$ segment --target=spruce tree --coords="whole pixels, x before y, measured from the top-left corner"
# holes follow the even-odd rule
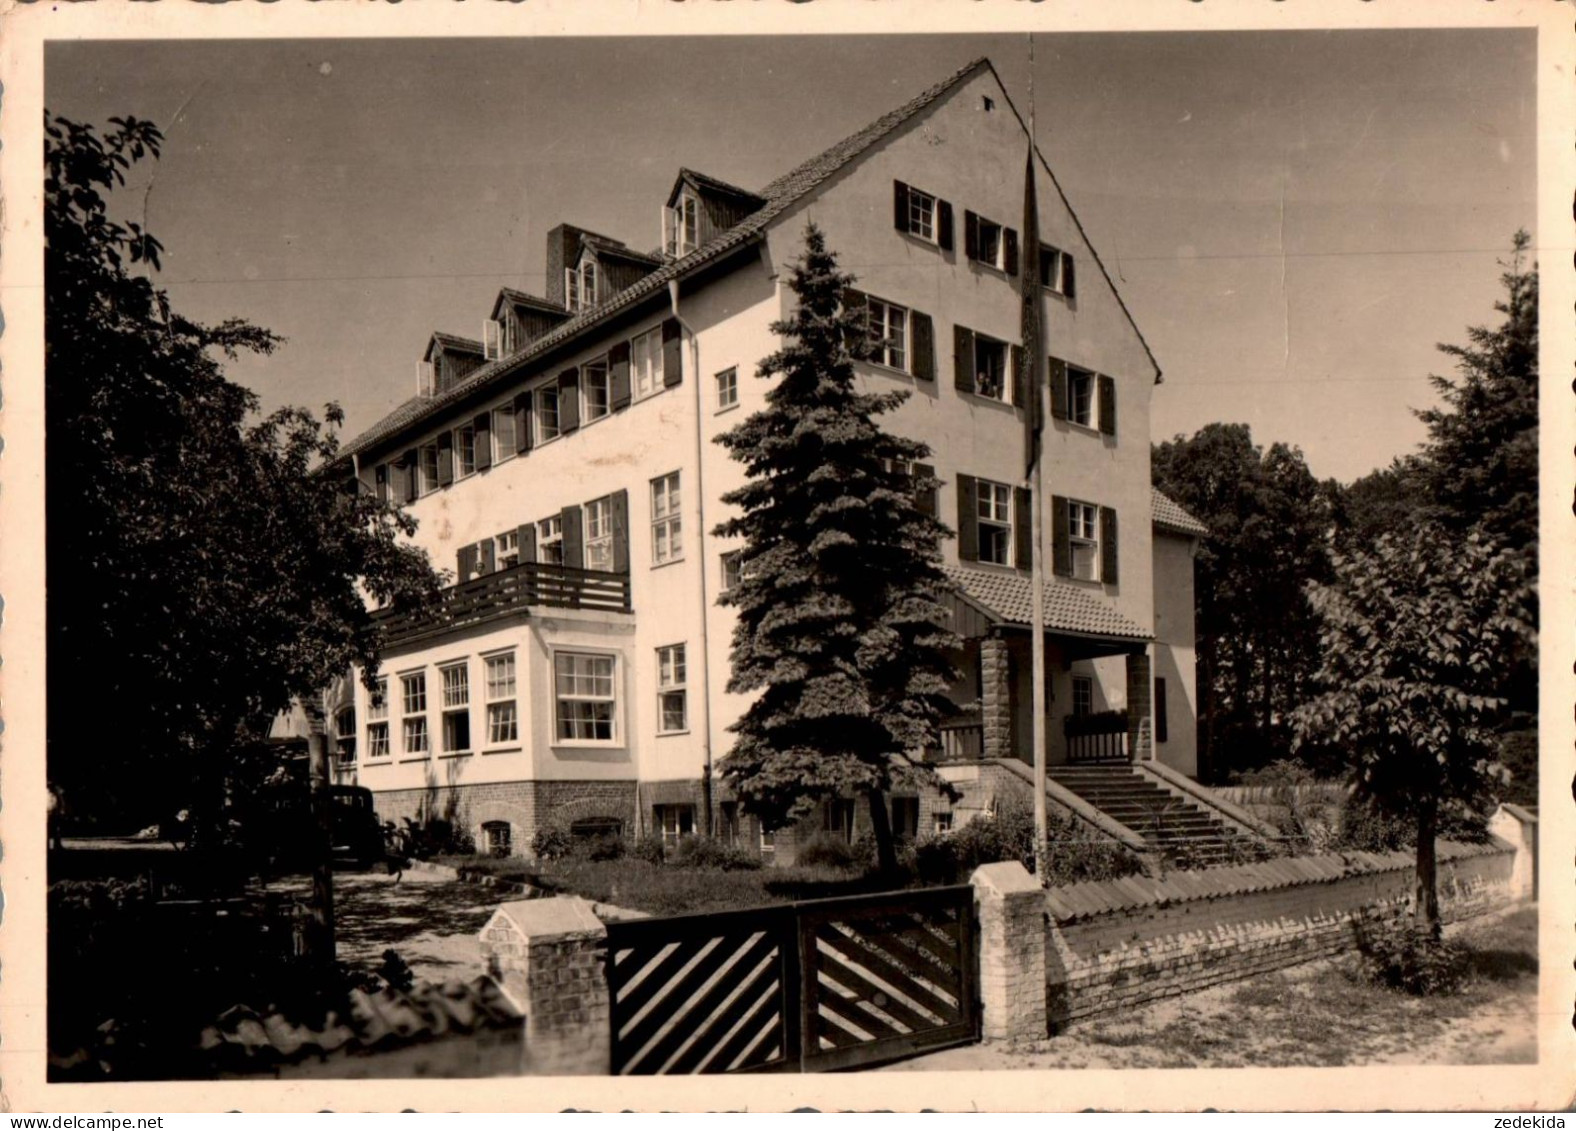
[[[772,326],[784,345],[759,363],[757,377],[776,380],[764,408],[718,439],[748,470],[747,484],[723,497],[741,513],[717,527],[717,535],[745,538],[741,582],[721,598],[739,611],[731,651],[730,692],[755,694],[752,704],[732,728],[738,737],[721,766],[722,776],[769,829],[805,816],[824,798],[862,794],[868,801],[882,870],[897,866],[885,796],[893,787],[934,778],[909,754],[931,743],[954,671],[951,657],[959,640],[946,626],[939,540],[951,534],[918,500],[933,496],[938,481],[913,466],[930,455],[927,445],[884,432],[873,420],[904,402],[907,391],[859,392],[853,362],[871,348],[863,313],[842,301],[854,278],[840,271],[821,231],[812,222],[788,283],[798,300],[793,316]]]

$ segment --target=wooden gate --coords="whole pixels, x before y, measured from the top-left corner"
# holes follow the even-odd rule
[[[858,1066],[977,1039],[978,1027],[972,888],[963,886],[814,901],[735,912],[609,923],[607,969],[611,1002],[612,1064],[616,1074],[655,1074],[830,1070]]]

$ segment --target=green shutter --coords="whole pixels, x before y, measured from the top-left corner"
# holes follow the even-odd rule
[[[558,407],[560,435],[566,435],[576,430],[579,426],[579,370],[571,367],[561,374],[558,383]]]
[[[439,436],[437,441],[438,457],[438,482],[441,487],[451,484],[454,479],[454,461],[453,438],[452,432],[445,432]]]
[[[519,562],[523,564],[529,562],[533,563],[537,561],[537,533],[535,523],[526,523],[517,527],[517,536],[519,552]]]
[[[1062,359],[1051,357],[1048,362],[1051,409],[1051,415],[1053,420],[1067,420],[1067,363]]]
[[[954,219],[952,205],[948,201],[938,200],[936,206],[936,219],[938,246],[944,251],[952,251],[954,247]]]
[[[476,417],[473,423],[474,439],[474,453],[475,467],[479,471],[489,468],[492,463],[491,422],[490,413],[482,413]]]
[[[1097,378],[1099,415],[1099,431],[1106,435],[1115,436],[1117,423],[1115,385],[1113,377],[1101,375]]]
[[[1004,228],[1003,237],[1005,245],[1005,272],[1010,276],[1017,276],[1019,269],[1019,249],[1018,234],[1016,230],[1011,228]]]
[[[1071,299],[1076,297],[1074,262],[1072,255],[1064,252],[1062,256],[1062,279],[1063,285],[1062,292],[1065,297]]]
[[[910,346],[911,356],[910,369],[916,380],[935,381],[935,350],[933,321],[929,315],[916,310],[910,310]]]
[[[1032,569],[1032,523],[1031,514],[1032,496],[1026,487],[1015,487],[1013,493],[1013,539],[1016,569],[1027,571]]]
[[[477,546],[473,544],[460,547],[457,552],[457,582],[463,582],[471,578],[476,571],[477,561]]]
[[[612,563],[614,573],[627,573],[629,569],[629,520],[628,491],[622,489],[611,495],[612,547]]]
[[[971,211],[966,210],[964,217],[965,252],[967,259],[977,261],[979,257],[978,216]]]
[[[681,326],[677,318],[667,318],[662,324],[661,331],[663,351],[663,381],[665,388],[679,385],[682,380]]]
[[[626,340],[615,344],[609,351],[610,381],[610,396],[611,410],[616,411],[628,406],[632,400],[630,361],[631,354],[630,343]]]
[[[901,232],[909,232],[909,186],[900,181],[894,180],[894,228]]]
[[[1116,584],[1119,579],[1118,564],[1117,513],[1114,508],[1101,507],[1099,511],[1101,547],[1101,582],[1108,584]]]
[[[1069,531],[1068,502],[1066,498],[1061,496],[1052,496],[1052,531],[1053,551],[1052,556],[1053,572],[1056,576],[1067,577],[1072,576],[1072,566]]]
[[[528,392],[523,392],[515,396],[514,407],[516,422],[516,446],[517,454],[524,454],[530,450],[533,442],[533,420],[532,395]]]
[[[1030,404],[1032,386],[1024,349],[1021,345],[1013,344],[1010,348],[1011,375],[1013,391],[1013,404],[1018,407],[1028,408]]]
[[[583,569],[584,559],[582,520],[582,508],[576,504],[563,508],[561,513],[563,565]]]
[[[958,554],[960,561],[970,562],[978,561],[978,510],[976,478],[961,473],[956,476],[958,512],[957,518]]]
[[[963,392],[975,392],[974,365],[975,340],[973,331],[961,325],[955,325],[954,334],[955,388]]]

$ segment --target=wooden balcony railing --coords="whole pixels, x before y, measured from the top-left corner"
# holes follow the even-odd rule
[[[1091,714],[1067,716],[1064,723],[1064,731],[1067,741],[1069,762],[1077,763],[1125,762],[1130,760],[1128,740],[1129,730],[1128,714],[1124,711],[1103,711]]]
[[[438,603],[426,609],[391,608],[373,614],[383,628],[385,645],[397,645],[445,631],[473,626],[523,611],[531,605],[630,613],[630,575],[542,563],[525,563],[478,577],[440,591]]]

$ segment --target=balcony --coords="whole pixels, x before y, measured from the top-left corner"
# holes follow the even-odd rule
[[[1064,733],[1067,740],[1069,761],[1078,764],[1101,763],[1124,763],[1130,761],[1128,741],[1129,735],[1129,718],[1126,711],[1109,710],[1095,713],[1067,717],[1064,724]]]
[[[438,601],[429,608],[418,610],[395,607],[374,613],[374,619],[383,629],[385,646],[399,646],[458,629],[465,629],[525,612],[531,606],[627,613],[631,611],[629,575],[542,563],[524,563],[463,582],[440,591]]]

